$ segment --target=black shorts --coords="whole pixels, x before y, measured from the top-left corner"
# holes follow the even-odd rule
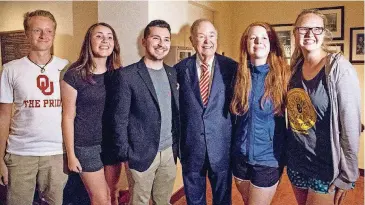
[[[82,168],[82,172],[94,172],[98,171],[103,168],[103,164],[101,158],[101,147],[100,145],[97,145],[93,146],[83,147],[75,146],[75,154],[80,163]]]
[[[276,184],[279,180],[281,176],[282,172],[283,169],[279,167],[272,167],[261,165],[252,165],[247,163],[246,161],[239,157],[234,157],[232,166],[233,170],[233,175],[236,179],[241,180],[249,180],[254,186],[259,187],[270,187]]]

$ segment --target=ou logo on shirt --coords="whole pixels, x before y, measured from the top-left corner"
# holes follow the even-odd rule
[[[52,95],[54,91],[54,87],[53,82],[50,82],[49,78],[45,75],[39,75],[37,78],[37,87],[41,90],[44,95]]]

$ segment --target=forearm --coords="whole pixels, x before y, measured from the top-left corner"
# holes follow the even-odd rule
[[[9,133],[11,117],[12,105],[14,104],[8,103],[10,104],[0,103],[0,159],[3,159],[5,154],[6,146],[9,135]]]
[[[74,118],[65,116],[63,116],[62,119],[62,128],[63,138],[67,154],[68,157],[73,157],[75,156],[74,147]]]
[[[75,156],[74,149],[74,121],[76,113],[76,107],[77,91],[67,83],[65,81],[61,81],[60,88],[61,88],[62,104],[62,131],[63,137],[68,159],[69,157],[73,157]]]

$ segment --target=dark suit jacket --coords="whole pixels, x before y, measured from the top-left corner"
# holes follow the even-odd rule
[[[212,85],[207,106],[205,109],[203,106],[200,93],[199,82],[196,65],[196,55],[185,59],[176,65],[178,81],[180,88],[179,93],[181,129],[180,149],[181,153],[181,162],[183,167],[183,171],[199,171],[204,164],[206,153],[208,154],[210,164],[213,171],[226,170],[229,168],[230,160],[230,152],[232,132],[232,123],[229,111],[229,105],[232,94],[232,80],[236,72],[237,67],[237,63],[229,58],[216,54],[214,61],[214,71]]]
[[[112,107],[110,110],[112,114],[111,133],[114,143],[113,149],[116,156],[119,161],[128,161],[129,167],[141,172],[147,170],[152,163],[158,151],[160,138],[161,120],[160,110],[156,93],[151,79],[146,66],[142,58],[139,62],[119,70],[116,76],[116,83],[115,94],[113,98],[113,102],[109,103]],[[164,65],[171,88],[172,122],[173,150],[176,161],[178,147],[179,126],[178,105],[178,96],[176,74],[176,70],[168,66]]]

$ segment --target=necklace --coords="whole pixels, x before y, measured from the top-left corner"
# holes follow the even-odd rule
[[[45,67],[50,63],[53,58],[53,56],[51,56],[51,57],[46,64],[42,66],[37,64],[38,63],[33,62],[29,57],[29,56],[26,57],[34,64],[41,69],[41,73],[44,73],[45,71]]]

